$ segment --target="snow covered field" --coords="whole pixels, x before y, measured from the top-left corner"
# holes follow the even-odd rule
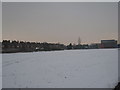
[[[3,54],[2,59],[2,67],[3,73],[2,71],[3,77],[2,82],[3,88],[112,88],[117,84],[118,80],[118,50],[116,49],[94,49],[90,50],[75,50],[55,51],[41,52],[21,53]]]

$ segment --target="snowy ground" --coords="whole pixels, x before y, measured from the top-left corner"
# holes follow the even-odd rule
[[[0,90],[2,89],[2,54],[0,54]]]
[[[118,50],[118,79],[120,83],[120,47]]]
[[[78,50],[54,51],[44,52],[24,53],[17,53],[7,54],[3,54],[2,59],[3,80],[2,82],[3,88],[112,88],[117,84],[118,80],[118,50],[116,49],[95,49],[93,50]]]

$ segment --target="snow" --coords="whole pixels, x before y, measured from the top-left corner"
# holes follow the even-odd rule
[[[57,51],[37,52],[25,53],[21,53],[3,54],[2,57],[3,61],[2,62],[2,75],[3,73],[2,82],[2,87],[5,88],[114,88],[118,81],[118,50],[116,49],[92,49],[90,50],[71,50]]]
[[[0,90],[2,89],[2,55],[0,55]]]
[[[118,72],[118,79],[120,83],[120,47],[118,50],[118,69],[119,67]]]

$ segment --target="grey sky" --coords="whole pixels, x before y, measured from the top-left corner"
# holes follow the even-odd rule
[[[2,12],[3,18],[3,39],[19,40],[30,41],[49,42],[58,42],[66,44],[70,43],[77,43],[77,40],[80,35],[80,37],[82,41],[82,43],[89,43],[98,42],[102,39],[117,39],[118,35],[118,9],[117,2],[111,3],[104,3],[106,2],[100,3],[91,3],[93,2],[87,3],[76,3],[78,2],[72,3],[64,3],[66,2],[60,3],[48,3],[50,2],[44,3],[40,2],[36,3],[28,3],[30,2],[24,3],[26,2],[20,3],[21,2],[16,3],[10,2],[12,3],[7,2],[3,2]]]
[[[0,1],[0,41],[2,41],[2,3]]]
[[[2,2],[119,2],[119,0],[2,0]]]

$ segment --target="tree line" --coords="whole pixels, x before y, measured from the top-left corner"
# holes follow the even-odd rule
[[[45,42],[41,43],[37,42],[30,42],[18,41],[14,40],[14,41],[7,40],[3,40],[2,43],[2,53],[6,53],[17,52],[26,52],[41,51],[46,51],[59,50],[63,50],[67,47],[63,44],[55,43],[49,43]]]
[[[120,44],[117,45],[117,41],[116,43],[115,40],[108,40],[108,41],[104,43],[92,44],[91,45],[85,44],[80,44],[76,45],[71,43],[68,45],[66,45],[58,43],[52,43],[42,42],[44,43],[36,42],[32,42],[20,41],[12,40],[14,41],[7,40],[3,40],[1,44],[3,45],[1,45],[2,47],[2,53],[8,53],[23,52],[27,52],[42,51],[49,51],[60,50],[64,50],[79,49],[92,49],[107,48],[120,48]],[[109,43],[110,42],[112,43]]]

